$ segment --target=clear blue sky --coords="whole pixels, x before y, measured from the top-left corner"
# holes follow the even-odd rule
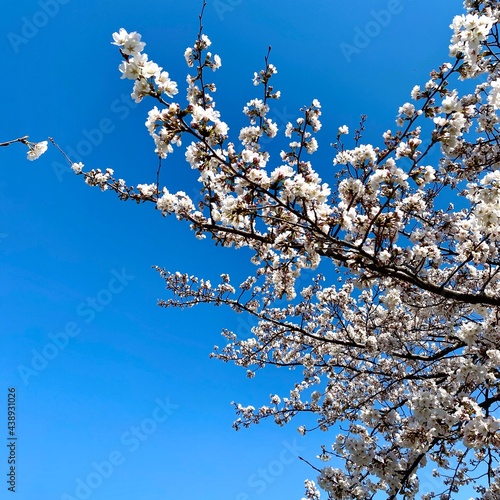
[[[235,415],[230,401],[257,406],[267,403],[270,392],[286,395],[294,380],[301,375],[268,368],[249,381],[241,369],[207,358],[214,344],[224,344],[219,331],[225,327],[247,336],[252,325],[245,318],[220,309],[161,310],[156,299],[166,297],[162,280],[151,268],[152,264],[213,279],[224,271],[238,279],[253,271],[248,252],[214,248],[209,241],[200,242],[176,219],[163,219],[152,207],[121,203],[110,193],[102,193],[67,171],[63,158],[52,148],[37,162],[27,163],[25,147],[18,145],[0,149],[0,250],[1,384],[0,423],[6,433],[7,388],[17,388],[17,500],[67,500],[72,498],[98,500],[253,500],[302,498],[304,479],[316,476],[296,455],[313,460],[321,443],[331,444],[334,435],[298,436],[299,419],[283,429],[270,422],[237,433],[230,427]],[[378,142],[381,132],[393,127],[398,106],[408,100],[411,88],[428,80],[428,72],[446,59],[452,16],[461,12],[461,1],[405,0],[353,0],[349,2],[280,0],[208,0],[204,25],[224,66],[214,76],[219,89],[215,99],[236,140],[239,126],[246,124],[241,110],[250,98],[260,97],[250,79],[261,68],[268,45],[273,45],[271,60],[278,68],[275,86],[283,92],[273,114],[281,128],[315,97],[323,104],[323,128],[314,162],[326,182],[331,182],[332,143],[339,124],[355,128],[361,113],[368,114],[366,140]],[[4,4],[0,18],[0,49],[2,56],[0,142],[28,134],[35,141],[52,136],[67,152],[76,151],[88,168],[111,168],[130,183],[154,182],[157,163],[145,124],[150,102],[135,105],[129,97],[132,82],[119,79],[120,55],[110,36],[121,27],[142,33],[147,53],[177,80],[183,97],[186,72],[183,53],[196,37],[201,0],[173,1],[26,0]],[[173,188],[196,193],[195,179],[180,150],[163,165],[163,182]],[[8,472],[6,446],[0,458],[1,477]],[[11,498],[2,480],[0,498]]]

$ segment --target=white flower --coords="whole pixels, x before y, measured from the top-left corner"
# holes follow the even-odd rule
[[[498,78],[491,82],[491,91],[489,95],[488,96],[488,103],[493,106],[494,110],[500,109],[500,78]]]
[[[116,32],[112,34],[113,40],[115,41],[111,43],[118,46],[123,46],[125,42],[127,39],[128,35],[127,31],[123,28],[120,28],[119,32]]]
[[[71,169],[76,173],[74,174],[79,174],[82,172],[84,165],[82,162],[77,162],[79,163],[73,163],[71,167]]]
[[[399,115],[406,115],[407,117],[411,117],[413,116],[415,112],[415,108],[413,104],[406,102],[403,106],[399,107],[398,111]]]
[[[187,47],[184,53],[184,57],[187,65],[189,66],[187,67],[192,67],[194,62],[193,54],[193,50],[191,47]]]
[[[32,161],[38,159],[41,155],[47,151],[48,147],[48,142],[46,141],[42,141],[42,142],[31,144],[29,146],[29,150],[27,154],[27,156],[28,160]]]
[[[157,208],[164,214],[170,213],[174,211],[176,206],[177,202],[176,196],[170,193],[164,188],[162,197],[157,199]]]
[[[258,116],[263,118],[269,110],[269,106],[260,99],[253,99],[248,102],[246,106],[244,107],[243,111],[247,116],[252,117]]]
[[[392,256],[390,252],[384,249],[380,253],[379,251],[378,257],[380,261],[384,264],[388,263]]]
[[[310,154],[314,153],[318,149],[318,145],[317,140],[313,137],[307,142],[305,144],[306,151]]]
[[[257,142],[257,141],[262,134],[260,127],[254,126],[249,126],[241,129],[239,139],[243,144],[248,144]]]
[[[155,77],[155,81],[160,91],[166,94],[170,97],[172,97],[178,93],[177,83],[169,78],[169,73],[164,71]]]
[[[442,106],[441,108],[442,112],[446,113],[447,114],[452,113],[452,112],[457,110],[459,104],[458,102],[457,95],[455,94],[451,94],[444,98],[442,102]]]
[[[425,183],[426,184],[431,182],[435,180],[435,169],[431,166],[426,166],[424,170],[423,180]]]
[[[213,71],[221,67],[222,64],[221,59],[219,55],[215,54],[213,58],[213,63],[212,67]]]
[[[120,28],[119,32],[112,35],[114,40],[115,41],[111,43],[120,47],[124,54],[131,55],[137,55],[142,51],[146,44],[140,41],[142,36],[136,32],[128,33],[124,28]]]
[[[338,128],[338,135],[344,135],[349,133],[349,129],[347,125],[343,125]]]
[[[148,84],[144,79],[140,79],[135,81],[134,84],[133,93],[132,91],[131,96],[134,100],[137,103],[141,102],[142,98],[149,94],[150,90],[150,88]]]
[[[138,183],[137,188],[142,195],[146,197],[150,197],[155,195],[157,191],[157,187],[156,184],[139,184]]]
[[[144,65],[142,69],[142,75],[146,78],[151,78],[156,76],[160,74],[162,68],[159,67],[155,62],[151,61],[147,61]]]
[[[281,402],[281,398],[277,395],[271,395],[271,403],[277,405],[279,405]]]
[[[411,93],[411,98],[415,100],[417,100],[419,97],[419,93],[420,95],[421,90],[419,85],[415,85],[412,90]]]
[[[278,127],[276,123],[272,122],[272,120],[267,118],[266,122],[267,128],[266,126],[265,132],[268,137],[272,138],[276,137],[278,131]]]
[[[202,48],[206,48],[210,46],[212,42],[206,34],[203,34],[201,38],[201,42]]]

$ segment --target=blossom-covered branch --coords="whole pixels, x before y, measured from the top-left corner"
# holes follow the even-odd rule
[[[115,177],[113,169],[85,171],[82,163],[72,163],[72,169],[90,185],[117,192],[119,199],[153,203],[164,216],[172,215],[188,223],[198,238],[209,236],[219,245],[251,248],[256,272],[237,287],[225,273],[217,285],[201,278],[157,268],[173,298],[160,301],[161,307],[189,307],[202,303],[224,306],[257,319],[251,337],[242,339],[229,330],[222,331],[227,345],[214,348],[213,357],[245,367],[250,378],[267,365],[298,368],[298,380],[287,395],[272,394],[269,403],[258,408],[235,403],[237,429],[270,417],[280,426],[295,419],[303,436],[316,429],[338,433],[335,440],[322,448],[319,460],[342,462],[344,467],[322,466],[317,482],[331,499],[368,499],[383,491],[389,499],[404,498],[460,498],[461,488],[473,482],[480,499],[500,499],[499,450],[500,446],[499,391],[500,369],[500,148],[499,136],[500,80],[499,8],[496,1],[465,0],[466,13],[453,18],[450,60],[432,72],[426,84],[412,88],[409,101],[400,106],[395,129],[386,130],[378,146],[361,142],[365,119],[353,135],[345,125],[339,126],[332,163],[335,171],[325,183],[313,167],[312,159],[319,146],[318,133],[321,128],[321,104],[316,100],[303,106],[298,117],[281,131],[269,116],[273,102],[281,97],[272,82],[277,70],[266,55],[264,67],[252,80],[261,93],[242,106],[249,123],[233,139],[214,102],[216,87],[209,76],[221,67],[221,58],[210,51],[211,41],[203,31],[202,15],[197,39],[184,53],[189,72],[186,103],[176,100],[179,85],[145,53],[141,35],[121,29],[112,36],[124,60],[119,67],[122,77],[134,81],[132,97],[138,102],[151,97],[155,102],[145,122],[159,160],[165,160],[184,143],[187,163],[197,172],[202,197],[197,206],[184,190],[174,193],[150,178],[134,187]],[[420,491],[419,477],[427,465],[435,467],[436,491]],[[266,145],[279,140],[286,141],[278,158],[271,157]],[[313,500],[321,497],[314,481],[307,480],[306,497]],[[439,152],[439,162],[430,160],[434,151]]]

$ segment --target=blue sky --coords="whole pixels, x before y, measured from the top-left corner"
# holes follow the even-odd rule
[[[333,435],[298,436],[299,419],[282,429],[269,422],[237,433],[230,427],[235,415],[230,401],[256,405],[267,404],[270,392],[285,395],[299,375],[269,368],[250,381],[242,369],[207,358],[214,344],[224,344],[219,332],[224,327],[248,336],[252,324],[245,318],[220,309],[163,310],[156,306],[157,299],[167,297],[161,280],[151,266],[156,265],[213,279],[225,271],[239,280],[253,271],[248,252],[216,248],[208,241],[197,241],[185,225],[163,217],[150,206],[121,203],[112,195],[87,186],[71,173],[54,147],[35,163],[27,162],[22,144],[0,149],[1,354],[0,377],[4,393],[0,421],[6,429],[7,388],[17,388],[17,499],[168,500],[175,499],[240,500],[301,498],[304,479],[315,475],[297,456],[313,460],[321,444],[332,443]],[[213,77],[218,87],[216,102],[236,141],[239,126],[244,125],[243,106],[258,94],[250,79],[262,67],[268,45],[272,45],[271,61],[279,68],[274,85],[283,92],[272,113],[281,128],[296,116],[299,108],[317,97],[323,105],[323,128],[318,138],[321,150],[311,159],[327,183],[332,173],[332,143],[338,126],[346,123],[353,131],[362,113],[368,114],[366,141],[379,141],[380,133],[393,127],[398,106],[408,100],[412,86],[426,82],[429,71],[446,60],[452,16],[461,12],[461,1],[439,2],[428,0],[353,0],[347,2],[280,0],[209,0],[203,25],[224,65]],[[142,33],[148,55],[178,80],[182,95],[187,72],[182,53],[195,40],[201,1],[129,1],[27,0],[4,5],[0,19],[0,49],[3,59],[0,142],[28,134],[33,141],[53,137],[68,153],[75,152],[88,168],[112,168],[131,184],[154,181],[157,162],[144,122],[151,105],[146,101],[137,106],[130,98],[131,82],[119,79],[120,52],[111,43],[111,34],[121,28]],[[196,178],[179,150],[164,163],[161,180],[173,189],[196,193]],[[0,456],[0,472],[8,473],[6,450]],[[0,485],[0,498],[9,498],[6,484]]]

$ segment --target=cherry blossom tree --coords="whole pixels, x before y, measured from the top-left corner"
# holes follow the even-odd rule
[[[73,169],[88,185],[115,192],[121,200],[152,203],[163,216],[173,216],[189,225],[198,238],[210,237],[221,246],[252,249],[255,272],[239,285],[224,273],[216,285],[203,278],[157,268],[172,298],[160,301],[161,307],[189,307],[204,303],[223,306],[256,319],[250,338],[239,339],[233,331],[223,330],[225,346],[215,348],[211,356],[246,368],[249,377],[268,365],[295,368],[299,380],[286,395],[272,394],[268,405],[257,408],[236,403],[236,430],[269,418],[281,425],[303,418],[309,424],[297,427],[302,435],[317,429],[337,433],[320,451],[315,481],[305,481],[307,499],[320,499],[319,486],[330,499],[410,498],[438,499],[463,498],[463,486],[473,485],[479,499],[500,499],[500,391],[500,137],[499,133],[500,83],[499,6],[495,0],[464,0],[466,13],[453,18],[449,61],[433,71],[426,85],[413,87],[410,101],[400,107],[395,130],[386,130],[378,146],[362,142],[363,121],[353,134],[342,124],[333,143],[335,175],[323,182],[310,160],[318,147],[316,134],[321,127],[321,104],[316,100],[301,109],[298,118],[281,131],[269,116],[274,101],[281,96],[272,83],[276,69],[267,54],[264,68],[253,76],[258,95],[242,109],[249,122],[233,139],[215,104],[210,74],[221,67],[221,58],[210,51],[211,42],[201,26],[195,44],[184,53],[189,69],[187,103],[176,99],[178,84],[145,53],[140,34],[122,29],[112,35],[123,59],[119,67],[122,77],[134,82],[132,97],[138,102],[148,99],[155,102],[145,121],[161,165],[177,147],[184,147],[187,164],[199,174],[201,200],[197,205],[184,191],[172,192],[157,179],[133,187],[108,170],[90,170],[66,157]],[[31,143],[26,136],[0,145],[22,142],[29,147],[28,159],[35,159],[47,149],[47,142]],[[418,479],[433,469],[435,491],[422,491]],[[286,139],[279,158],[270,157],[269,144]],[[439,151],[439,162],[429,160],[432,152]]]

